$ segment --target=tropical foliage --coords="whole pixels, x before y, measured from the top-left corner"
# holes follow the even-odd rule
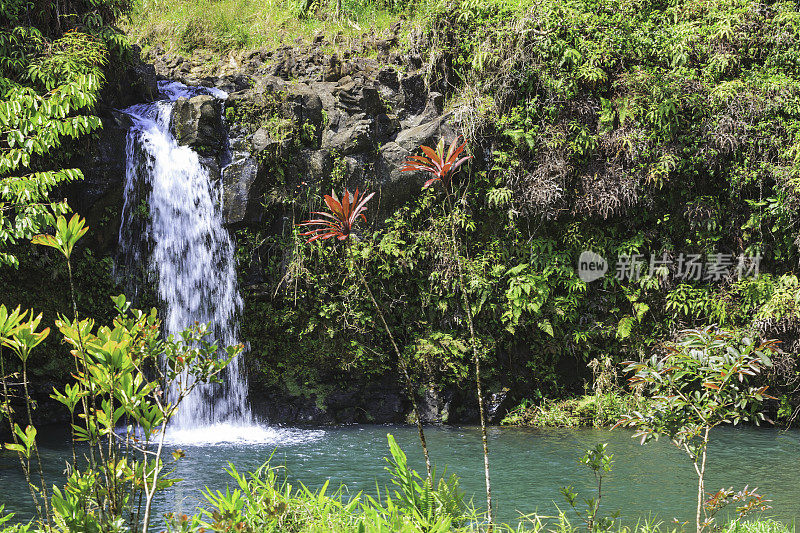
[[[373,197],[375,193],[361,195],[357,188],[353,195],[345,189],[342,200],[338,199],[335,192],[330,195],[325,195],[323,199],[331,212],[312,212],[324,218],[310,220],[303,222],[298,226],[307,226],[315,228],[299,235],[309,237],[307,243],[319,239],[325,240],[334,237],[339,240],[346,240],[351,234],[359,218],[366,222],[365,210],[367,202]]]
[[[470,139],[471,165],[459,168],[464,193],[455,205],[464,279],[483,356],[484,380],[490,390],[510,389],[518,401],[539,404],[543,399],[583,393],[592,360],[610,356],[615,363],[649,356],[655,346],[684,329],[712,324],[758,337],[782,339],[782,351],[767,376],[787,418],[796,410],[798,311],[795,133],[800,125],[796,39],[797,8],[791,3],[762,4],[741,0],[712,3],[690,0],[664,2],[538,2],[495,0],[488,2],[430,1],[408,10],[409,22],[425,34],[432,47],[418,50],[410,36],[404,43],[410,53],[432,59],[430,86],[446,94],[460,133]],[[275,235],[260,227],[240,234],[242,265],[258,268],[275,295],[265,299],[257,286],[249,300],[244,331],[259,353],[262,384],[281,387],[280,376],[323,389],[357,379],[365,383],[393,370],[389,337],[368,327],[370,311],[355,272],[340,273],[331,249],[301,249],[295,234]],[[372,210],[371,226],[363,225],[354,251],[360,254],[372,290],[386,296],[388,321],[404,326],[395,332],[399,347],[416,362],[410,369],[438,388],[466,389],[471,365],[471,345],[449,237],[450,219],[435,187],[429,187],[391,214]],[[610,272],[592,283],[580,279],[575,268],[579,255],[589,249],[606,259]],[[324,183],[303,188],[284,208],[290,219],[309,194],[331,187]],[[331,289],[333,274],[351,279],[351,299]],[[257,262],[251,242],[280,251]],[[449,142],[441,150],[416,156],[432,162],[448,154]],[[623,257],[639,265],[624,271]],[[706,270],[691,270],[691,263],[707,265]]]
[[[483,452],[488,524],[488,533],[493,531],[493,511],[490,475],[486,409],[481,376],[481,349],[477,340],[473,320],[473,313],[465,283],[461,253],[462,246],[458,237],[456,200],[460,194],[467,195],[466,187],[459,193],[452,182],[452,177],[461,165],[471,158],[471,156],[459,157],[466,148],[466,141],[458,147],[458,137],[452,141],[446,155],[444,150],[445,144],[444,139],[440,139],[436,150],[426,146],[419,147],[426,156],[411,156],[400,170],[409,172],[422,171],[432,174],[432,178],[428,179],[423,186],[423,190],[436,182],[441,182],[445,188],[448,220],[449,224],[449,241],[452,255],[450,259],[455,264],[457,288],[461,296],[462,309],[466,319],[472,351],[472,362],[475,372],[475,383],[481,429]]]
[[[330,210],[329,212],[313,212],[324,218],[309,220],[298,225],[302,227],[310,227],[315,228],[299,235],[309,237],[307,244],[319,239],[324,240],[334,238],[341,241],[351,236],[360,217],[366,222],[365,210],[367,202],[373,197],[374,193],[359,195],[358,188],[353,195],[345,188],[341,202],[336,196],[335,192],[330,196],[325,195],[324,200]],[[381,306],[375,298],[359,265],[354,262],[355,267],[359,275],[359,279],[380,319],[384,329],[392,344],[406,387],[407,394],[411,402],[421,444],[425,458],[428,477],[427,481],[432,483],[432,468],[426,440],[412,380],[408,370],[408,364],[406,359],[400,351],[388,324]]]
[[[97,326],[92,318],[79,319],[76,312],[72,319],[62,316],[55,322],[74,360],[73,382],[53,391],[52,397],[71,413],[72,454],[64,487],[48,486],[45,481],[33,413],[37,406],[29,387],[28,366],[34,350],[50,333],[50,328],[39,329],[43,315],[17,309],[10,311],[0,303],[0,383],[2,390],[0,416],[10,428],[11,442],[5,444],[6,449],[17,454],[37,515],[37,528],[46,531],[72,531],[99,532],[120,530],[123,526],[133,531],[147,532],[152,520],[152,503],[156,493],[169,487],[176,481],[165,476],[171,463],[180,459],[182,454],[174,451],[172,461],[166,463],[162,456],[167,425],[185,397],[200,384],[219,380],[219,375],[242,347],[236,346],[221,348],[209,341],[209,327],[199,324],[182,332],[180,336],[164,338],[155,308],[148,313],[133,309],[123,294],[112,299],[117,315],[111,326]],[[34,242],[57,249],[69,264],[75,244],[86,232],[85,221],[76,215],[68,222],[61,216],[55,221],[55,235],[36,235]],[[7,372],[3,348],[9,348],[22,365],[21,382]],[[80,460],[76,448],[77,442],[88,446],[88,464]],[[25,407],[23,416],[16,412],[20,403]]]
[[[764,370],[772,366],[771,356],[777,352],[776,341],[757,342],[747,337],[737,339],[733,333],[712,327],[685,331],[677,342],[667,345],[663,356],[656,354],[642,362],[628,362],[625,367],[632,375],[629,381],[655,400],[647,411],[625,414],[618,425],[637,429],[633,437],[641,437],[642,444],[663,435],[688,455],[698,476],[696,522],[698,533],[712,525],[714,517],[704,505],[707,496],[704,483],[707,465],[707,453],[712,429],[723,424],[737,424],[743,421],[753,421],[757,423],[764,418],[760,403],[771,397],[766,394],[767,386],[754,384],[754,378]],[[734,494],[727,495],[727,491],[721,491],[711,498],[720,501]],[[757,507],[762,502],[756,501],[752,506]]]
[[[458,146],[458,138],[453,140],[445,155],[445,140],[441,138],[435,150],[427,146],[421,146],[420,149],[425,155],[410,156],[405,165],[401,167],[401,171],[421,171],[429,173],[433,176],[423,184],[423,189],[427,188],[436,182],[441,181],[449,190],[452,186],[450,179],[459,167],[471,158],[472,156],[458,157],[467,147],[466,141]]]
[[[7,0],[0,7],[0,159],[0,264],[18,265],[18,260],[8,247],[40,232],[69,210],[65,201],[50,199],[50,193],[59,186],[82,178],[81,169],[69,167],[70,157],[78,141],[101,126],[100,120],[94,113],[104,81],[109,54],[119,56],[127,45],[121,35],[111,26],[129,7],[128,0],[102,0],[90,2],[79,0],[47,0],[35,2],[24,0]]]
[[[768,381],[781,397],[781,413],[796,414],[800,313],[797,266],[800,105],[800,16],[793,2],[611,0],[432,0],[386,5],[390,11],[405,10],[419,39],[406,39],[403,52],[429,59],[428,86],[445,94],[460,132],[470,139],[470,157],[458,138],[410,157],[403,169],[431,174],[411,200],[394,212],[366,218],[371,194],[351,193],[335,172],[316,188],[344,187],[344,195],[323,197],[329,211],[276,237],[271,226],[240,232],[239,249],[243,268],[257,249],[277,250],[263,265],[270,290],[250,293],[243,326],[262,385],[367,380],[400,370],[413,403],[415,382],[431,388],[467,387],[472,369],[483,432],[489,528],[493,525],[482,383],[510,389],[523,402],[580,391],[592,360],[628,360],[634,386],[651,397],[622,418],[646,440],[664,434],[687,453],[698,475],[697,529],[713,526],[714,514],[727,503],[763,510],[766,500],[748,489],[705,494],[706,451],[714,426],[762,417]],[[161,455],[166,422],[195,382],[213,380],[240,347],[223,349],[208,342],[204,326],[189,329],[178,338],[162,338],[157,313],[133,310],[124,296],[113,298],[114,318],[106,325],[78,313],[82,296],[75,289],[71,257],[86,228],[80,216],[67,221],[68,204],[50,197],[82,174],[70,164],[77,147],[101,125],[95,113],[106,70],[125,43],[112,26],[130,7],[120,0],[10,0],[0,8],[0,264],[17,266],[21,243],[30,239],[65,256],[73,313],[50,321],[40,313],[0,303],[2,414],[11,434],[6,449],[18,457],[37,512],[37,524],[11,528],[85,531],[148,530],[154,494],[174,482]],[[426,479],[409,470],[404,454],[390,438],[393,491],[382,498],[349,500],[287,485],[268,465],[245,477],[230,469],[239,490],[205,494],[210,508],[196,517],[171,517],[172,530],[284,530],[435,531],[481,527],[452,479],[437,478],[429,465]],[[42,348],[57,335],[68,347],[76,375],[52,394],[71,413],[73,438],[89,447],[88,467],[74,456],[64,486],[47,486],[42,477],[30,384],[31,365],[45,367]],[[612,460],[598,447],[583,459],[598,480],[598,497],[579,515],[590,530],[610,526],[598,513],[603,479]],[[575,272],[576,258],[589,249],[616,265],[604,278],[589,283]],[[194,48],[209,43],[219,52],[248,39],[226,34],[219,40],[188,24],[179,37]],[[287,198],[285,214],[306,202],[318,206],[315,187],[300,188],[297,198]],[[304,1],[298,8],[303,18],[325,10]],[[785,339],[783,352],[751,338]],[[302,241],[341,241],[346,247],[300,245]],[[729,531],[752,530],[752,526],[734,521]],[[565,489],[566,500],[575,510],[576,494]],[[562,516],[560,530],[574,530]],[[783,529],[767,521],[764,531]]]

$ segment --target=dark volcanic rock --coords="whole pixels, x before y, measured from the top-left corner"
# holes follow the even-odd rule
[[[380,144],[388,142],[401,130],[401,124],[397,116],[393,114],[381,114],[376,117],[376,141]]]
[[[126,155],[127,133],[133,123],[130,117],[124,113],[114,110],[110,110],[107,115],[101,118],[103,126],[101,135],[94,142],[85,162],[81,166],[84,170],[84,179],[79,183],[80,195],[76,195],[74,206],[83,211],[95,205],[105,196],[118,192],[123,187],[126,164]]]
[[[420,145],[435,145],[439,138],[451,136],[453,132],[451,128],[447,125],[447,120],[451,116],[448,114],[433,119],[411,128],[402,130],[395,139],[396,143],[406,150],[411,151],[417,150]]]
[[[226,167],[223,173],[223,216],[227,224],[255,223],[260,220],[261,205],[263,201],[264,189],[263,179],[259,181],[258,164],[254,157],[244,157],[234,161]]]
[[[453,399],[453,395],[452,391],[439,391],[432,389],[426,389],[424,398],[418,403],[418,407],[421,420],[425,423],[448,423],[450,418],[450,405]]]
[[[322,147],[335,152],[340,155],[347,155],[366,151],[372,148],[374,133],[374,121],[369,118],[363,116],[350,121],[338,120],[337,125],[343,122],[345,123],[335,130],[331,129],[325,131],[322,142]]]
[[[147,102],[156,99],[158,92],[155,67],[151,64],[143,62],[140,56],[139,46],[133,45],[129,54],[129,59],[107,69],[105,82],[102,92],[101,100],[105,105],[115,108],[124,108],[139,103]]]
[[[486,410],[488,418],[491,423],[499,424],[503,418],[513,406],[512,398],[509,389],[505,388],[499,392],[490,394],[488,399],[486,402]]]
[[[293,120],[295,124],[300,125],[307,124],[313,126],[316,143],[322,138],[323,115],[323,105],[320,97],[309,85],[303,84],[297,84],[289,87],[287,93],[285,104],[286,109],[285,111]]]
[[[337,55],[333,53],[328,59],[324,66],[323,73],[323,81],[331,82],[335,82],[339,80],[342,76],[342,71],[341,64]]]
[[[367,86],[352,81],[336,90],[338,100],[337,104],[339,108],[352,115],[360,114],[374,115],[383,112],[383,105],[381,101],[379,92],[375,87]]]
[[[109,110],[101,118],[103,125],[102,134],[92,139],[89,148],[75,165],[83,170],[84,179],[69,185],[67,192],[70,206],[87,218],[88,223],[93,229],[89,237],[95,240],[100,249],[114,246],[118,235],[120,211],[123,200],[122,195],[125,184],[127,133],[133,122],[129,116],[116,110]],[[107,211],[116,214],[107,222],[100,223],[100,219],[107,216]]]
[[[226,132],[223,126],[221,110],[221,101],[209,95],[198,95],[189,99],[179,98],[175,103],[170,122],[170,127],[178,143],[182,145],[188,145],[202,154],[217,154],[222,150],[226,136]]]
[[[291,393],[281,387],[272,386],[268,387],[256,386],[250,396],[253,411],[256,416],[273,424],[304,424],[315,425],[369,423],[383,424],[414,423],[412,404],[405,393],[405,388],[400,383],[385,379],[380,382],[340,384],[330,384],[325,387],[326,392],[308,391],[300,395],[296,392]],[[428,389],[418,400],[419,415],[425,424],[474,423],[478,420],[477,406],[472,395],[462,393],[456,389],[438,390]]]

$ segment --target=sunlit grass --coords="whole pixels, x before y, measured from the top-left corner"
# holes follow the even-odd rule
[[[387,9],[387,3],[368,0],[342,0],[342,14],[335,17],[335,0],[315,0],[307,14],[303,14],[307,0],[139,0],[123,28],[135,41],[146,47],[159,45],[170,51],[188,53],[198,49],[208,50],[217,55],[223,55],[231,50],[255,49],[263,47],[271,49],[284,44],[293,44],[298,38],[308,40],[318,33],[324,33],[330,41],[342,42],[364,35],[377,35],[399,19],[400,11]],[[443,0],[420,0],[416,2],[399,3],[407,20],[406,28],[416,24],[425,25],[426,15],[434,13],[439,9],[449,9]],[[509,13],[519,13],[528,10],[536,0],[488,0],[475,8],[497,10]]]
[[[142,0],[133,11],[124,29],[136,41],[145,46],[160,45],[171,51],[190,52],[196,49],[205,49],[221,55],[230,50],[253,49],[264,47],[273,48],[283,44],[292,44],[297,38],[308,39],[320,32],[332,39],[338,35],[340,39],[381,32],[397,20],[397,15],[373,3],[361,0],[342,0],[342,16],[335,18],[335,0],[330,0],[330,5],[311,10],[309,16],[302,16],[304,0]]]
[[[758,521],[746,522],[732,522],[722,529],[723,533],[794,533],[795,529],[794,525],[787,525],[781,522],[769,519],[763,519]]]

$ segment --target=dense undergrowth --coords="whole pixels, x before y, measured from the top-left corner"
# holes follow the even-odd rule
[[[797,133],[800,129],[800,100],[797,62],[800,13],[792,2],[700,1],[436,1],[400,6],[407,18],[401,49],[429,60],[428,86],[444,93],[476,160],[462,179],[468,192],[459,205],[469,292],[493,390],[508,386],[519,401],[579,393],[591,374],[589,364],[609,356],[613,362],[640,358],[683,329],[709,323],[783,341],[784,354],[765,378],[779,395],[772,412],[788,418],[796,405],[798,316],[797,237]],[[268,251],[269,296],[249,296],[243,330],[254,349],[251,357],[267,385],[285,377],[312,388],[335,374],[369,380],[393,370],[387,338],[372,326],[372,316],[354,272],[343,271],[342,259],[331,248],[305,249],[289,228],[282,236],[255,227],[240,234],[240,260],[247,265],[252,244]],[[404,351],[414,361],[418,382],[444,387],[465,381],[469,349],[443,214],[435,210],[436,192],[429,191],[383,220],[374,219],[374,231],[363,234],[357,247],[374,290],[391,302],[388,314]],[[611,272],[595,282],[582,281],[574,268],[585,249],[605,257]],[[282,200],[290,219],[300,220],[313,190],[303,190]],[[641,269],[621,280],[615,275],[627,256],[640,262]],[[320,188],[348,185],[335,175]],[[691,270],[691,263],[704,263],[703,271]]]
[[[344,0],[340,17],[334,16],[333,3],[159,0],[136,3],[124,27],[140,43],[186,53],[200,48],[222,56],[230,50],[274,46],[321,32],[342,43],[383,29],[403,17],[399,53],[417,54],[428,63],[428,86],[445,93],[476,158],[470,170],[462,223],[470,291],[494,389],[509,387],[517,400],[539,405],[543,398],[578,394],[590,376],[589,364],[608,356],[614,361],[639,357],[684,328],[709,323],[782,339],[785,355],[767,378],[781,395],[771,414],[789,418],[795,407],[798,308],[797,247],[797,138],[800,103],[796,57],[799,11],[789,2],[672,0],[668,1],[430,1],[386,4]],[[324,397],[333,381],[373,380],[394,371],[387,338],[371,326],[371,315],[353,271],[340,276],[341,260],[331,250],[304,250],[289,228],[279,236],[267,225],[238,233],[239,260],[244,272],[256,248],[268,256],[264,269],[270,286],[248,295],[241,328],[254,350],[249,355],[256,382],[265,386],[289,383],[293,391]],[[416,381],[442,388],[463,383],[469,369],[452,266],[441,234],[428,228],[444,228],[428,194],[396,211],[388,220],[373,220],[375,232],[362,236],[360,250],[375,290],[385,292],[403,350],[415,360]],[[578,255],[589,249],[606,258],[611,272],[600,280],[586,284],[575,273]],[[298,190],[276,200],[298,221],[316,190]],[[619,255],[634,256],[643,264],[641,274],[620,281],[613,276]],[[707,263],[722,261],[716,274],[707,270],[696,280],[681,277],[692,258]],[[737,275],[739,256],[760,256],[758,277]],[[320,188],[345,186],[335,174]]]
[[[468,185],[461,222],[469,290],[493,391],[508,387],[517,401],[538,406],[547,398],[577,395],[592,381],[590,363],[640,358],[684,328],[710,323],[783,340],[784,354],[766,378],[780,398],[771,405],[772,417],[790,418],[797,404],[798,279],[797,274],[797,136],[800,129],[797,52],[800,13],[792,3],[725,0],[531,2],[527,0],[447,1],[383,4],[344,1],[340,18],[325,2],[163,1],[135,3],[124,27],[140,43],[185,52],[203,48],[217,54],[240,48],[271,47],[320,32],[353,39],[403,18],[399,53],[417,54],[427,61],[428,86],[444,92],[476,159],[463,180]],[[299,395],[315,394],[321,403],[335,383],[376,380],[395,371],[387,337],[373,327],[373,317],[353,271],[342,272],[342,259],[328,248],[305,250],[289,226],[278,236],[267,224],[238,232],[238,253],[243,276],[257,247],[269,285],[247,294],[241,330],[252,347],[248,356],[256,386],[284,386]],[[421,387],[462,387],[469,374],[467,341],[441,215],[431,209],[435,193],[428,192],[374,225],[357,246],[374,291],[387,294],[388,316]],[[607,259],[611,272],[599,281],[583,282],[574,271],[580,252],[591,249]],[[276,199],[297,222],[318,190],[286,188],[298,191]],[[730,275],[707,273],[698,280],[681,278],[692,255],[707,263],[722,260]],[[613,276],[618,255],[638,256],[644,267],[640,274],[621,281]],[[760,256],[759,277],[737,275],[739,256]],[[576,400],[562,423],[572,424],[591,401]],[[320,188],[348,186],[336,172]],[[537,406],[540,420],[558,419]],[[647,275],[651,260],[658,269]]]
[[[440,1],[388,6],[342,2],[340,17],[330,17],[330,6],[311,3],[165,2],[136,5],[129,28],[143,43],[181,50],[268,46],[281,42],[280,31],[305,35],[386,27],[400,12],[408,19],[401,50],[426,57],[428,86],[443,92],[475,159],[459,183],[463,196],[445,212],[436,190],[428,190],[361,234],[343,258],[341,248],[302,245],[296,228],[280,234],[254,227],[238,234],[242,267],[256,244],[269,250],[267,292],[249,296],[241,329],[252,345],[248,358],[259,385],[289,382],[306,391],[332,378],[368,380],[395,373],[397,365],[357,277],[387,303],[386,316],[420,387],[463,386],[480,354],[492,388],[509,387],[522,404],[506,421],[538,425],[606,424],[622,418],[648,439],[661,434],[682,445],[699,475],[697,532],[711,528],[715,507],[703,515],[705,452],[711,428],[731,420],[758,420],[768,382],[780,396],[778,414],[790,417],[796,405],[798,329],[797,224],[800,117],[800,11],[789,2],[670,0],[541,0]],[[0,8],[0,86],[5,98],[0,107],[0,264],[41,276],[21,283],[3,271],[3,361],[3,411],[13,435],[6,448],[19,456],[40,522],[9,527],[3,532],[147,530],[153,494],[176,481],[159,476],[168,465],[148,447],[174,413],[163,388],[192,364],[200,377],[215,378],[224,365],[200,328],[179,338],[161,339],[157,312],[134,312],[124,297],[114,299],[117,317],[103,328],[101,293],[113,292],[109,259],[71,253],[85,222],[77,217],[35,241],[58,250],[49,255],[18,248],[70,208],[49,196],[65,183],[80,179],[80,171],[68,168],[77,143],[101,125],[95,112],[109,59],[123,57],[128,46],[112,26],[133,7],[122,1],[6,2]],[[208,509],[193,517],[172,517],[168,528],[179,531],[478,531],[485,519],[462,498],[455,479],[426,480],[410,470],[390,438],[392,490],[374,499],[293,488],[268,466],[244,477],[230,467],[238,489],[207,495]],[[52,392],[74,418],[74,435],[97,451],[86,468],[74,455],[62,488],[35,480],[38,449],[29,378],[64,373],[74,363],[73,386]],[[509,531],[672,531],[673,525],[646,523],[630,529],[599,513],[599,495],[577,519],[531,517]],[[613,261],[620,255],[662,260],[655,271],[589,281],[579,278],[574,265],[584,249]],[[17,304],[41,307],[49,296],[47,323],[56,324],[69,348],[53,343],[47,349],[62,359],[28,358],[50,333],[37,313],[13,311]],[[711,323],[731,330],[701,329],[678,350],[680,364],[664,366],[664,343],[684,329]],[[649,386],[652,398],[627,390],[615,377],[616,364],[625,359],[641,387]],[[722,525],[729,532],[783,532],[787,526],[769,520]],[[600,482],[612,464],[600,446],[582,459]],[[298,217],[318,191],[309,187],[279,201]],[[682,275],[689,254],[717,267],[694,280]],[[764,501],[746,491],[712,494],[711,503]],[[736,271],[738,256],[759,257],[760,277]],[[594,390],[583,398],[558,402],[546,398],[578,392],[589,379]],[[750,337],[783,339],[784,353],[773,353]],[[474,316],[479,346],[467,336],[465,322]],[[348,186],[336,172],[324,186]],[[577,495],[564,489],[569,507],[576,510]],[[133,425],[147,429],[144,445]],[[447,234],[456,219],[459,238]],[[124,414],[128,432],[119,436]],[[165,369],[155,362],[167,353]]]

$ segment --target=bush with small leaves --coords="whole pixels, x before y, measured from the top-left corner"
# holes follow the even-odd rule
[[[665,436],[688,455],[698,476],[696,522],[698,533],[710,525],[713,519],[703,507],[708,444],[712,429],[723,424],[737,424],[742,421],[760,422],[764,417],[759,409],[763,400],[771,397],[766,393],[767,387],[752,384],[752,379],[772,365],[770,356],[778,352],[777,341],[756,342],[748,337],[737,337],[733,332],[717,329],[714,325],[701,329],[687,330],[682,333],[678,341],[665,345],[666,355],[654,355],[646,361],[625,363],[626,371],[632,374],[629,380],[633,386],[642,389],[654,399],[646,412],[634,412],[623,417],[616,426],[634,428],[642,443]]]

